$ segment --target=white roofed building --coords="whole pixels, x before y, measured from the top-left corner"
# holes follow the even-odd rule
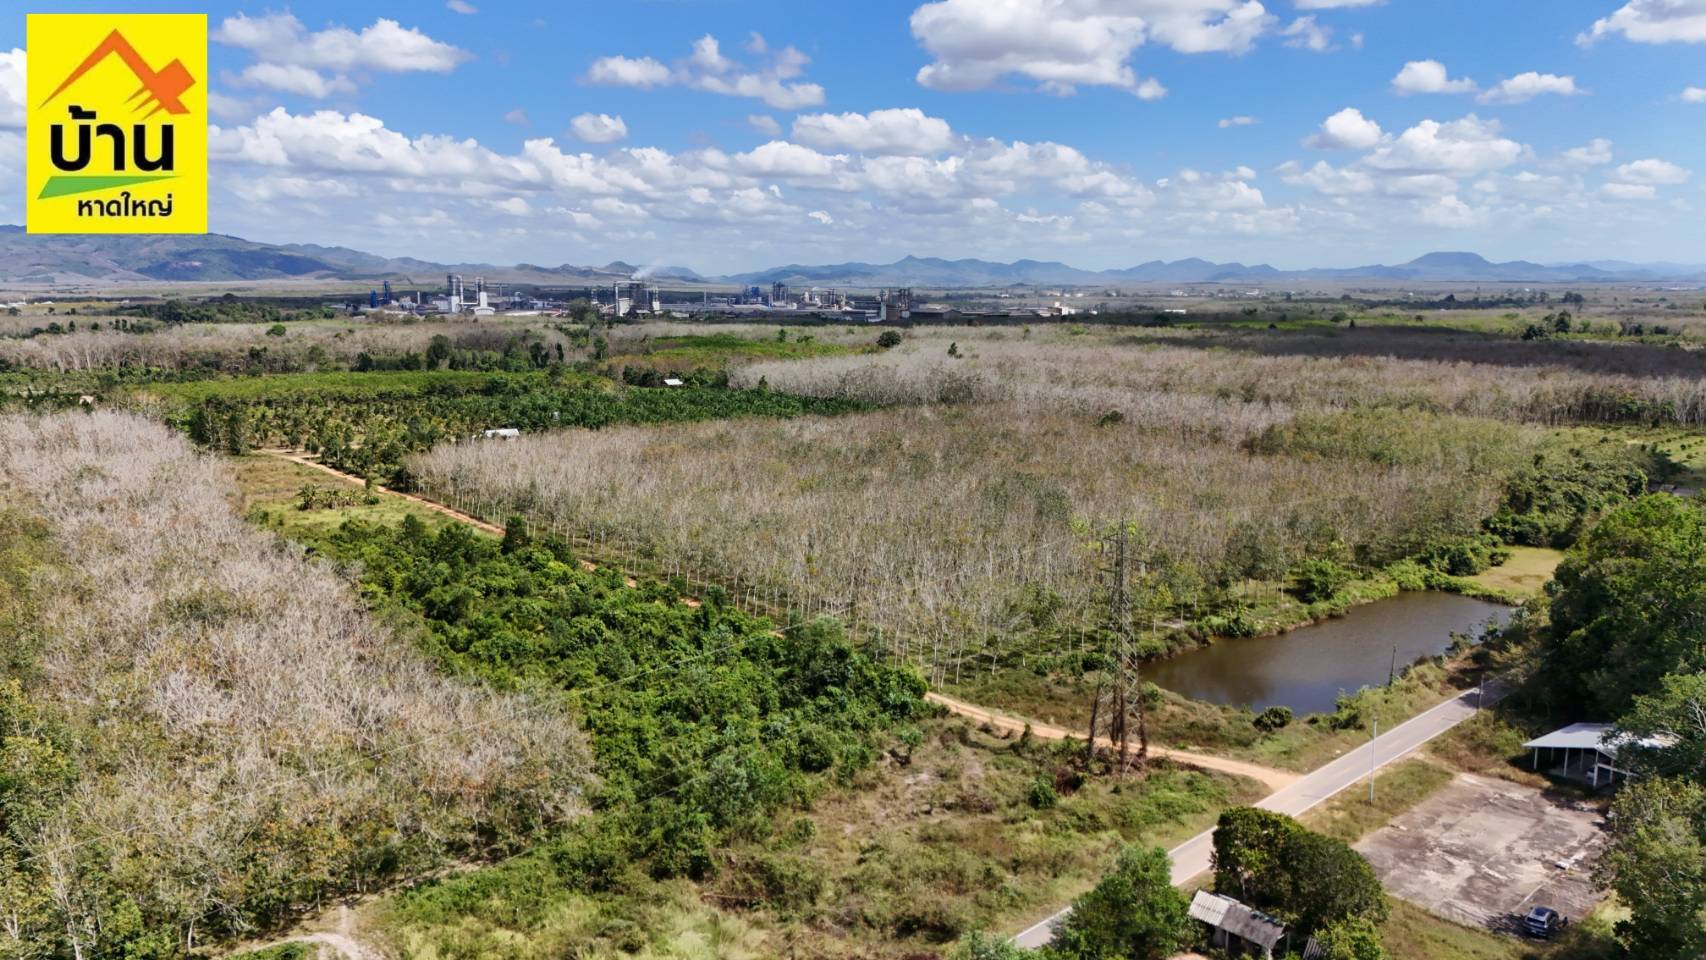
[[[1611,723],[1575,723],[1527,742],[1523,746],[1531,751],[1533,769],[1541,771],[1543,761],[1548,765],[1547,769],[1560,776],[1583,780],[1596,787],[1616,783],[1619,777],[1625,780],[1636,775],[1626,763],[1620,764],[1618,754],[1627,752],[1629,747],[1659,749],[1670,745],[1671,741],[1659,737],[1639,738],[1617,733]],[[1550,766],[1560,761],[1561,766]]]

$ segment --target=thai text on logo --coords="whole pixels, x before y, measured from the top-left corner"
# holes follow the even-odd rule
[[[87,15],[31,14],[28,29],[27,226],[30,232],[89,233],[193,233],[206,231],[206,120],[205,109],[206,23],[203,15]]]

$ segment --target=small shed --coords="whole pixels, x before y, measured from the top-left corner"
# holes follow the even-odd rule
[[[1189,916],[1210,927],[1211,945],[1232,952],[1243,952],[1267,958],[1274,956],[1275,946],[1285,937],[1286,929],[1283,923],[1232,898],[1199,889],[1189,906]]]
[[[667,387],[675,388],[684,386],[684,380],[677,378],[665,378],[662,383]]]
[[[484,430],[482,435],[487,439],[514,439],[520,437],[520,431],[516,428],[496,428]]]
[[[1628,767],[1619,765],[1619,753],[1631,747],[1662,748],[1671,742],[1663,738],[1637,738],[1615,732],[1612,723],[1575,723],[1527,742],[1523,746],[1532,752],[1532,765],[1535,770],[1540,770],[1543,757],[1549,764],[1561,760],[1563,765],[1547,767],[1559,775],[1585,781],[1596,787],[1602,784],[1610,785],[1635,775]]]

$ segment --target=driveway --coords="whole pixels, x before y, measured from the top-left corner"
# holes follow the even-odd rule
[[[1593,864],[1606,839],[1597,810],[1548,796],[1536,788],[1483,777],[1460,775],[1449,784],[1357,844],[1391,894],[1460,924],[1513,932],[1516,919],[1535,906],[1547,906],[1574,920],[1586,916],[1602,895],[1591,879]]]

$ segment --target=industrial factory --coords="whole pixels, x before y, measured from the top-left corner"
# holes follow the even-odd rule
[[[498,315],[560,315],[572,309],[593,309],[609,320],[704,316],[800,317],[871,323],[948,322],[961,314],[943,303],[915,303],[913,289],[904,287],[857,294],[815,287],[798,292],[782,281],[765,286],[749,286],[732,293],[701,290],[666,301],[660,287],[641,279],[618,280],[607,285],[525,292],[488,284],[484,277],[473,277],[471,289],[461,274],[446,274],[442,291],[397,294],[389,280],[368,293],[366,309],[350,304],[349,311],[477,320]],[[1027,311],[1025,315],[1062,316],[1079,312],[1056,301],[1052,307]]]

